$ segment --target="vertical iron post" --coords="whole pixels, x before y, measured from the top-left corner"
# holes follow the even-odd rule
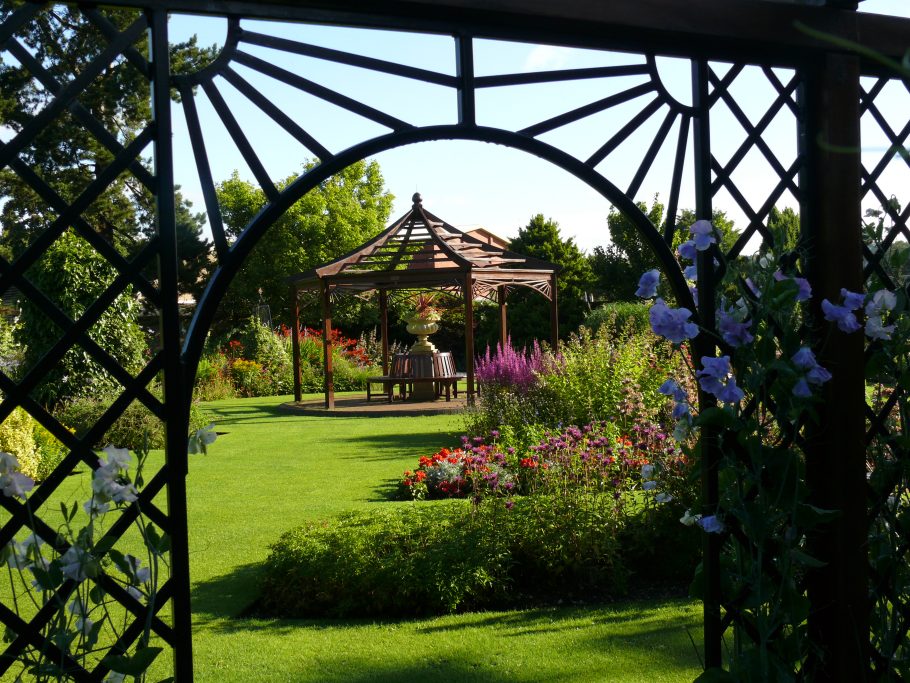
[[[806,271],[813,289],[813,318],[817,338],[825,341],[817,346],[818,362],[832,373],[832,379],[822,387],[824,400],[818,404],[818,422],[808,429],[806,476],[812,505],[841,512],[837,519],[814,530],[809,539],[811,553],[826,565],[807,572],[806,583],[810,601],[809,634],[813,647],[806,667],[813,682],[870,680],[870,620],[868,558],[868,524],[865,449],[864,335],[860,332],[845,334],[823,319],[820,303],[823,299],[839,302],[841,287],[856,292],[863,291],[863,248],[861,224],[860,93],[859,59],[854,55],[831,53],[820,55],[806,70],[802,95],[803,150],[807,157],[807,184],[802,227],[807,247]]]
[[[475,96],[474,73],[473,44],[471,36],[467,35],[457,35],[456,39],[456,74],[459,82],[458,87],[458,119],[460,124],[470,126],[475,125]]]
[[[381,325],[380,331],[381,333],[382,355],[382,372],[383,376],[389,375],[389,350],[388,327],[388,291],[382,288],[379,292],[380,315]]]
[[[692,60],[693,105],[698,113],[693,122],[696,219],[713,220],[713,199],[711,185],[710,102],[708,87],[708,65],[706,60]],[[703,571],[705,579],[705,592],[703,603],[704,662],[706,669],[722,667],[721,649],[723,633],[721,614],[720,537],[716,534],[704,533],[703,538]],[[702,515],[716,514],[719,499],[719,486],[718,482],[719,454],[716,427],[702,427],[699,439]],[[706,250],[697,253],[697,305],[699,322],[704,329],[713,330],[715,325],[715,278],[712,251]],[[693,363],[704,356],[714,356],[717,348],[704,331],[692,341]],[[715,404],[714,397],[699,388],[698,400],[701,411]]]
[[[501,284],[497,289],[497,293],[499,309],[499,334],[500,344],[503,349],[506,347],[508,337],[507,322],[507,287]]]
[[[149,10],[152,114],[155,127],[154,162],[157,235],[160,241],[159,262],[159,275],[162,298],[160,320],[164,365],[164,392],[168,514],[171,525],[170,579],[173,585],[173,619],[175,635],[174,670],[176,680],[183,683],[193,680],[192,637],[186,486],[188,467],[189,392],[181,354],[181,338],[178,303],[178,267],[172,134],[168,32],[168,18],[165,9]]]
[[[299,297],[297,286],[293,284],[290,287],[292,328],[291,329],[293,364],[293,381],[295,402],[300,402],[302,399],[302,384],[299,336],[300,323],[300,314]]]
[[[323,346],[325,409],[334,410],[333,358],[332,353],[332,333],[330,292],[327,280],[323,277],[320,281],[320,295],[323,318]]]
[[[474,296],[473,283],[473,275],[470,267],[465,275],[463,284],[465,311],[466,363],[466,371],[467,399],[469,404],[473,403],[475,386],[474,383],[474,329],[473,300]]]

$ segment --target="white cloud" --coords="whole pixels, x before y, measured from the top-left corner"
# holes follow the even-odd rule
[[[569,52],[566,48],[546,45],[538,45],[531,50],[525,60],[524,69],[531,71],[547,69],[557,69],[562,67],[569,61]]]

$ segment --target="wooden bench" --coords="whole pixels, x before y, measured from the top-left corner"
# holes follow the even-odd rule
[[[453,358],[451,353],[444,352],[435,354],[433,359],[434,363],[434,377],[437,396],[441,396],[444,389],[446,401],[450,401],[451,394],[454,393],[455,398],[458,398],[458,381],[466,378],[465,373],[456,372]]]
[[[381,384],[383,387],[383,393],[386,395],[389,402],[393,402],[394,387],[397,383],[399,386],[399,396],[403,399],[405,395],[407,384],[410,379],[410,367],[409,356],[402,354],[395,354],[393,357],[389,375],[371,377],[367,378],[367,400],[370,401],[372,396],[372,384]]]

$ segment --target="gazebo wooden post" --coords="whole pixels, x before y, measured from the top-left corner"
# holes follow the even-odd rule
[[[388,291],[382,288],[379,292],[379,299],[381,322],[380,333],[381,331],[382,355],[382,372],[383,376],[389,375],[389,350],[388,327]]]
[[[326,409],[333,410],[334,405],[333,365],[331,336],[332,336],[330,292],[327,279],[321,278],[320,283],[321,303],[324,323],[323,328],[324,382],[325,404]]]
[[[290,287],[291,305],[291,319],[292,323],[291,328],[293,367],[293,384],[295,401],[299,403],[302,399],[302,387],[299,336],[300,323],[299,294],[296,285],[292,284]]]
[[[474,399],[474,338],[473,305],[473,277],[471,269],[468,268],[464,280],[463,286],[465,309],[466,364],[467,402],[472,405]]]
[[[550,275],[550,288],[551,292],[550,305],[550,315],[551,339],[552,349],[555,354],[558,350],[559,331],[558,310],[558,299],[557,276],[555,272]]]
[[[500,285],[497,289],[499,309],[499,332],[500,344],[503,349],[505,348],[508,340],[507,319],[507,289],[505,285]]]

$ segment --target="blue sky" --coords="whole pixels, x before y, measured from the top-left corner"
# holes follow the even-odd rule
[[[537,212],[558,220],[565,236],[571,236],[586,250],[608,242],[605,219],[610,203],[576,178],[533,156],[493,144],[451,141],[409,145],[378,155],[388,189],[396,196],[393,217],[407,210],[412,193],[419,190],[428,209],[460,228],[481,226],[509,238]],[[361,70],[247,45],[245,51],[415,124],[455,122],[455,91],[392,76],[364,74]],[[454,73],[452,37],[247,21],[247,29],[447,73]],[[478,122],[516,129],[644,82],[644,77],[635,76],[579,82],[484,89],[477,97]],[[236,69],[333,152],[388,129],[310,97],[239,65]],[[481,40],[474,45],[477,75],[641,63],[640,56],[544,46]],[[297,172],[311,154],[220,78],[217,85],[256,149],[273,181]],[[648,95],[540,136],[584,159],[649,100]],[[205,98],[196,98],[216,182],[237,170],[245,180],[254,178]],[[597,168],[620,187],[626,188],[666,112],[661,109]],[[198,211],[204,209],[180,106],[174,110],[177,180]],[[753,123],[758,120],[775,93],[758,69],[749,69],[735,81],[732,91]],[[635,198],[649,201],[656,193],[665,201],[669,193],[672,156],[676,142],[678,120]],[[733,176],[754,206],[765,196],[776,179],[760,155],[749,154]],[[172,41],[196,32],[203,45],[224,42],[225,21],[211,18],[176,16],[171,21]],[[730,114],[720,108],[712,121],[714,153],[723,162],[746,135]],[[787,115],[781,114],[770,125],[765,139],[786,166],[796,153],[796,140]],[[685,104],[688,100],[688,61],[673,59],[658,60],[660,78],[672,95]],[[899,130],[910,110],[910,96],[904,88],[890,87],[882,111]],[[910,0],[868,0],[860,5],[865,10],[910,17]],[[905,164],[891,164],[881,183],[900,197],[901,188],[910,187],[910,173]],[[882,156],[886,143],[880,132],[867,122],[864,126],[864,147],[872,164]],[[715,201],[740,224],[746,221],[732,198],[723,193]],[[683,181],[680,207],[692,207],[692,184]],[[786,193],[778,206],[796,206]],[[774,71],[786,83],[787,70]]]

